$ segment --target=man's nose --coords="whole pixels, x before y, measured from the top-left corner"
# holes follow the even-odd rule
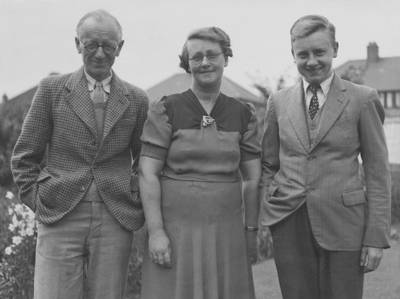
[[[316,55],[310,55],[310,56],[307,62],[307,65],[314,66],[312,65],[317,65],[318,63],[318,61],[316,57],[314,56]]]
[[[102,45],[98,45],[97,49],[95,53],[96,56],[103,56],[107,55],[105,53]]]

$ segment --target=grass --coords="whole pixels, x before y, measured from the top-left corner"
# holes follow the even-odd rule
[[[375,271],[365,275],[364,288],[364,295],[363,299],[400,299],[400,240],[391,240],[391,241],[391,248],[384,251],[384,256],[378,269]],[[282,299],[274,261],[270,259],[253,266],[253,274],[257,299]]]

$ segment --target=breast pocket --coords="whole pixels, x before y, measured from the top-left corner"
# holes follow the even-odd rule
[[[133,115],[135,116],[123,118],[118,121],[107,136],[108,136],[108,138],[106,142],[111,144],[117,148],[124,147],[125,147],[129,144],[133,130],[134,130],[136,123],[136,115]]]
[[[130,133],[134,130],[136,123],[136,119],[137,119],[136,115],[132,115],[131,117],[126,117],[119,120],[115,127],[118,131],[117,131],[119,135],[121,132],[125,132],[128,134],[132,134]]]
[[[352,151],[359,146],[359,139],[357,121],[357,117],[353,116],[342,119],[338,119],[333,125],[326,136],[325,141],[329,143],[328,147],[332,149],[332,150],[348,152],[348,151]]]

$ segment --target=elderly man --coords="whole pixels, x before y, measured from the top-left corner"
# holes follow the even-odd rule
[[[82,55],[84,66],[74,73],[45,78],[40,83],[12,156],[12,170],[20,192],[20,200],[35,212],[38,225],[35,276],[35,299],[74,298],[123,298],[126,286],[127,272],[134,231],[143,226],[144,216],[138,194],[138,183],[135,171],[141,146],[140,138],[148,107],[148,97],[144,91],[120,79],[111,68],[123,45],[121,26],[114,17],[102,9],[87,14],[79,21],[75,40],[77,51]],[[47,150],[47,166],[41,170],[40,164]]]
[[[263,171],[262,184],[264,188],[262,224],[270,227],[274,244],[275,258],[283,299],[362,299],[364,273],[377,269],[384,249],[389,247],[390,207],[390,176],[386,143],[382,124],[384,112],[376,90],[344,81],[332,71],[332,62],[338,52],[338,44],[335,39],[335,28],[325,17],[311,14],[296,21],[291,30],[292,53],[299,72],[304,78],[295,86],[281,90],[269,98],[266,112],[262,165]],[[365,178],[365,189],[359,171],[359,154],[362,159]]]

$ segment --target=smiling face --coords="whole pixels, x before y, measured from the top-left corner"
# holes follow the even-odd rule
[[[78,36],[75,40],[78,53],[82,53],[82,57],[85,67],[86,72],[92,77],[97,80],[100,81],[106,78],[110,75],[110,71],[115,59],[119,55],[124,42],[119,40],[119,34],[117,26],[114,21],[109,18],[105,18],[101,21],[98,21],[92,17],[87,19],[86,19],[79,29]],[[109,54],[105,53],[103,47],[99,47],[92,53],[83,47],[90,43],[101,45],[108,44],[118,48],[115,51]]]
[[[227,66],[227,61],[224,56],[222,52],[221,46],[217,43],[212,41],[199,39],[192,39],[187,41],[187,49],[189,60],[189,65],[192,76],[192,84],[195,88],[200,89],[216,87],[220,87],[224,69],[225,66]],[[217,59],[213,62],[210,61],[204,56],[210,53],[220,53]],[[203,59],[200,64],[196,64],[191,58],[200,54],[204,55]]]
[[[292,44],[292,53],[298,70],[308,83],[313,84],[319,84],[327,79],[331,75],[333,58],[337,58],[338,46],[338,42],[332,42],[331,37],[327,30],[319,30],[305,37],[296,39]]]

